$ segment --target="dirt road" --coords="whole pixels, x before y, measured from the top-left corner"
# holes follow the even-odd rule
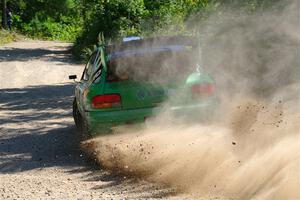
[[[173,196],[169,189],[163,189],[159,186],[148,183],[144,181],[117,175],[87,164],[76,144],[73,136],[75,129],[71,114],[71,104],[73,97],[74,84],[67,79],[69,74],[75,74],[80,75],[84,65],[77,64],[71,59],[69,50],[70,44],[57,42],[25,41],[10,44],[0,48],[0,199],[153,199],[157,198],[170,199],[183,199],[183,196]]]

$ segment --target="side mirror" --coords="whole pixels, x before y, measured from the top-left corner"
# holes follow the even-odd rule
[[[77,75],[70,75],[69,78],[70,80],[74,80],[77,79]]]

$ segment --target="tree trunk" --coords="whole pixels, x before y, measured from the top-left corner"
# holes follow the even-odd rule
[[[2,27],[5,28],[6,28],[7,24],[6,8],[6,0],[2,0]]]

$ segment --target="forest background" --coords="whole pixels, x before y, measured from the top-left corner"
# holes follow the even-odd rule
[[[271,8],[277,0],[1,0],[1,6],[0,15],[3,19],[0,21],[5,22],[3,12],[7,9],[11,10],[13,15],[13,31],[9,32],[4,29],[0,30],[0,40],[5,41],[9,41],[16,32],[34,38],[50,40],[58,40],[74,42],[73,53],[78,58],[82,58],[87,50],[97,43],[99,33],[103,34],[106,41],[115,41],[127,36],[137,36],[146,37],[172,35],[194,35],[201,34],[201,24],[207,20],[212,13],[220,17],[216,21],[216,26],[222,22],[222,14],[228,8],[232,9],[236,8],[243,14],[247,13],[258,12]],[[5,28],[5,23],[2,23],[2,27]]]

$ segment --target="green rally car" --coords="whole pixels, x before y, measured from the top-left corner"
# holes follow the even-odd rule
[[[156,115],[164,111],[168,111],[176,118],[187,117],[191,119],[205,119],[209,117],[215,109],[217,104],[217,100],[214,81],[212,77],[201,69],[198,64],[199,54],[199,46],[196,39],[189,37],[164,37],[162,38],[148,38],[150,39],[128,38],[119,44],[115,45],[100,46],[91,56],[85,68],[80,81],[76,83],[75,94],[75,98],[73,104],[73,115],[75,123],[79,131],[84,138],[88,138],[97,134],[106,133],[110,131],[113,126],[142,122],[149,117]],[[76,75],[71,75],[69,79],[76,79]]]

